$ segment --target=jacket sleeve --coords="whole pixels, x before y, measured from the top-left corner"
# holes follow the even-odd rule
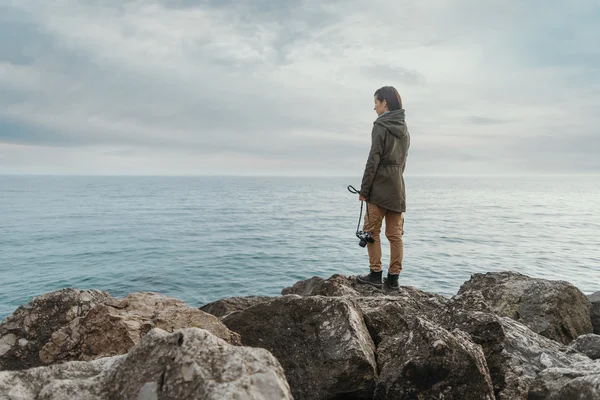
[[[405,171],[408,155],[408,150],[410,147],[410,135],[408,135],[407,152],[406,156],[405,157],[404,164],[402,170],[403,174]]]
[[[384,147],[384,140],[385,128],[377,125],[374,125],[372,132],[372,142],[371,147],[363,175],[360,192],[361,195],[368,200],[373,182],[380,162]]]

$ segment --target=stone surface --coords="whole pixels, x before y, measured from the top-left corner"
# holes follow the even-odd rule
[[[528,327],[510,318],[494,314],[491,307],[486,303],[483,295],[479,292],[467,292],[453,297],[438,313],[433,320],[442,326],[449,330],[459,329],[469,334],[473,342],[482,346],[493,383],[495,396],[499,400],[527,399],[530,386],[538,373],[546,368],[555,367],[565,367],[586,361],[586,357],[581,354],[569,354],[565,346],[531,331]]]
[[[302,296],[319,296],[338,297],[342,296],[351,297],[373,297],[382,296],[387,297],[392,296],[396,297],[411,298],[428,302],[432,301],[442,303],[447,300],[443,296],[422,291],[410,286],[402,286],[398,289],[394,290],[385,287],[378,289],[371,285],[359,284],[354,276],[347,277],[343,275],[337,274],[327,279],[315,277],[305,280],[299,281],[291,287],[282,289],[282,295],[294,294]]]
[[[104,388],[107,372],[121,361],[119,357],[114,357],[88,362],[73,362],[62,364],[16,371],[0,371],[0,400],[62,400],[66,399],[77,400],[102,400],[106,399]]]
[[[289,386],[285,379],[282,367],[272,354],[263,349],[238,346],[233,346],[204,330],[193,328],[186,328],[171,334],[158,329],[145,336],[141,344],[132,349],[118,366],[110,371],[107,377],[107,394],[109,399],[136,398],[145,385],[155,383],[160,393],[161,400],[178,399],[212,399],[216,400],[232,398],[247,399],[292,399]]]
[[[258,304],[242,311],[232,313],[222,319],[231,330],[241,334],[243,345],[266,348],[282,363],[295,400],[312,399],[370,399],[374,390],[376,374],[375,347],[364,323],[362,314],[357,304],[350,298],[287,295],[269,302]]]
[[[0,338],[0,356],[1,356],[5,354],[11,350],[13,346],[17,343],[17,337],[16,335],[12,333],[8,333]]]
[[[200,310],[213,315],[219,318],[221,318],[234,311],[241,311],[254,305],[272,300],[276,297],[256,296],[248,296],[246,297],[236,297],[223,299],[209,303],[201,307]]]
[[[32,306],[19,309],[0,326],[8,332],[0,338],[0,354],[6,346],[6,338],[15,335],[18,339],[19,346],[12,345],[0,359],[3,370],[23,369],[67,361],[84,361],[124,354],[137,343],[147,332],[156,327],[171,332],[179,328],[194,327],[205,329],[217,336],[233,344],[241,344],[240,336],[230,331],[214,316],[192,307],[181,301],[155,293],[134,293],[122,299],[113,298],[102,292],[68,289],[37,298]],[[40,321],[38,315],[51,307],[62,309],[69,307],[67,312],[59,313],[56,319],[50,321],[46,318]],[[48,325],[37,326],[43,323]]]
[[[593,327],[593,333],[600,335],[600,290],[591,295],[587,296],[591,304],[591,319]]]
[[[582,292],[570,283],[563,281],[555,281],[533,278],[514,272],[494,272],[483,274],[475,274],[460,287],[459,294],[474,291],[480,292],[486,301],[496,313],[513,319],[522,323],[535,332],[562,343],[567,344],[580,335],[593,332],[590,316],[590,302]]]
[[[195,327],[205,329],[218,337],[234,344],[240,344],[239,336],[231,332],[214,316],[192,307],[179,300],[155,293],[134,293],[111,305],[103,304],[96,305],[84,316],[75,319],[68,325],[55,332],[52,336],[52,340],[40,350],[40,360],[47,365],[56,362],[77,360],[84,361],[127,353],[148,331],[156,327],[171,332],[177,329],[188,327]]]
[[[334,275],[330,278],[326,279],[316,276],[306,280],[299,281],[291,287],[284,288],[280,294],[285,295],[294,294],[302,296],[313,296],[317,295],[326,296],[342,296],[357,297],[361,295],[358,290],[352,287],[351,281],[343,275]],[[378,290],[372,287],[368,287],[367,290],[371,290],[373,293]]]
[[[593,360],[600,359],[600,335],[592,334],[587,334],[579,337],[569,344],[569,348],[584,354]]]
[[[541,372],[536,378],[532,385],[528,400],[591,400],[600,399],[600,361],[593,362],[585,362],[574,364],[568,368],[548,368]]]
[[[35,297],[26,304],[21,306],[10,316],[0,323],[0,370],[7,370],[24,369],[42,365],[39,355],[40,350],[51,340],[52,334],[75,319],[85,314],[96,305],[111,299],[108,293],[95,290],[81,290],[69,288]]]
[[[157,328],[149,332],[128,354],[86,362],[72,362],[20,371],[0,371],[0,399],[23,400],[97,400],[130,399],[146,400],[205,399],[209,400],[234,399],[292,400],[291,394],[280,364],[269,352],[263,349],[233,346],[202,329],[189,328],[170,333]]]
[[[377,360],[380,373],[374,398],[379,400],[406,399],[437,399],[452,398],[470,400],[494,400],[494,392],[492,383],[481,346],[473,343],[468,335],[458,329],[450,332],[424,318],[419,317],[420,313],[414,308],[397,298],[378,299],[362,299],[361,308],[365,317],[365,321],[377,347]]]

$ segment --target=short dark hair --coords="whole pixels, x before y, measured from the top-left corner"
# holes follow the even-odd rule
[[[394,87],[390,86],[385,86],[375,91],[374,95],[381,103],[384,99],[390,112],[391,111],[402,109],[402,101],[400,96],[398,92]]]

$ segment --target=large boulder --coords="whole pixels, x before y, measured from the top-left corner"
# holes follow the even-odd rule
[[[161,394],[161,399],[183,399],[194,398],[223,399],[228,398],[291,399],[290,388],[286,381],[282,367],[273,355],[264,349],[233,346],[204,330],[192,328],[187,328],[171,334],[161,330],[153,330],[149,338],[144,337],[144,344],[135,348],[126,356],[121,364],[110,372],[107,380],[110,384],[107,391],[109,399],[126,398],[135,398],[141,388],[149,384],[156,384]]]
[[[591,303],[591,319],[593,327],[593,333],[600,335],[600,291],[598,291],[587,297]]]
[[[119,365],[121,356],[106,358],[90,362],[71,362],[49,366],[15,371],[0,371],[0,399],[5,400],[109,400],[105,393],[106,377],[108,371]]]
[[[494,400],[494,393],[492,383],[481,346],[473,343],[468,335],[457,329],[451,332],[418,315],[424,315],[412,304],[396,298],[363,298],[360,303],[368,328],[375,341],[377,348],[377,360],[380,374],[375,393],[374,399],[382,400],[423,398],[429,399],[452,398],[470,400]]]
[[[10,371],[0,372],[0,393],[5,394],[7,399],[22,400],[101,400],[124,399],[152,400],[199,399],[219,400],[223,398],[288,400],[292,399],[281,365],[269,352],[263,349],[233,346],[204,330],[195,328],[182,329],[172,333],[156,328],[151,331],[126,355],[85,362],[71,362],[21,371]]]
[[[449,330],[459,329],[469,334],[472,341],[482,346],[493,383],[496,400],[526,400],[531,386],[536,376],[546,368],[563,368],[589,361],[585,356],[576,352],[571,352],[563,345],[540,335],[534,332],[526,326],[510,318],[495,314],[480,292],[466,292],[452,298],[438,313],[434,319],[437,323]]]
[[[506,349],[507,345],[506,341],[507,337],[502,319],[493,312],[480,293],[476,292],[453,296],[444,307],[440,308],[434,320],[439,324],[449,330],[459,329],[469,334],[472,341],[482,346],[494,388],[494,392],[498,400],[526,399],[529,386],[534,376],[522,375],[522,369],[513,366],[512,359]]]
[[[53,333],[65,326],[75,319],[84,315],[93,307],[112,299],[108,293],[96,290],[81,290],[70,288],[32,298],[28,303],[17,308],[15,312],[0,323],[0,370],[8,370],[25,369],[37,366],[43,365],[39,357],[39,353],[43,346],[51,341]]]
[[[569,344],[568,348],[584,354],[593,360],[600,359],[600,335],[592,334],[587,334],[579,337]]]
[[[276,297],[258,296],[247,296],[245,297],[235,297],[222,299],[212,302],[200,307],[200,310],[213,315],[219,318],[221,318],[234,311],[242,311],[254,305],[269,301]]]
[[[373,393],[376,377],[375,347],[364,323],[362,314],[357,304],[350,298],[287,295],[271,301],[255,305],[242,311],[232,313],[221,319],[228,328],[241,334],[243,345],[266,348],[282,363],[295,400],[312,399],[370,399]]]
[[[170,332],[180,328],[192,327],[203,328],[232,344],[241,344],[240,336],[230,331],[214,316],[192,307],[181,301],[155,293],[134,293],[122,299],[113,298],[102,292],[68,289],[49,294],[36,299],[33,304],[25,308],[19,308],[15,314],[0,325],[5,332],[0,339],[0,347],[13,344],[4,356],[0,356],[0,362],[5,361],[2,369],[23,369],[67,361],[84,361],[127,353],[149,331],[154,328],[160,328]],[[58,308],[70,306],[69,311],[60,315],[54,320],[40,319],[39,315],[51,307],[48,303],[59,304],[61,300],[66,302]],[[37,327],[47,321],[47,325]],[[37,334],[40,330],[44,335]]]
[[[156,327],[171,332],[177,329],[188,327],[195,327],[205,329],[231,344],[241,344],[239,335],[231,332],[214,316],[189,306],[182,301],[155,293],[134,293],[111,305],[100,304],[91,309],[86,315],[75,319],[68,325],[61,328],[52,335],[52,340],[40,350],[40,360],[46,364],[51,364],[57,362],[77,360],[85,361],[127,353],[147,332]]]
[[[590,302],[582,292],[570,283],[563,281],[553,281],[529,277],[515,272],[494,272],[483,274],[473,274],[471,279],[463,284],[458,293],[462,294],[474,291],[480,292],[486,301],[496,313],[513,319],[522,323],[541,335],[562,343],[567,344],[580,335],[593,332],[590,316]]]

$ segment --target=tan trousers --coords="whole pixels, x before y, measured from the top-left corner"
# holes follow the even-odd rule
[[[383,219],[385,219],[386,228],[385,234],[390,243],[390,264],[388,272],[391,274],[398,274],[402,271],[403,249],[404,219],[404,214],[400,212],[395,212],[384,209],[374,204],[368,203],[368,210],[364,220],[364,230],[371,233],[375,241],[374,243],[368,243],[367,246],[369,258],[370,268],[373,272],[378,272],[382,270],[382,253],[380,237]]]

